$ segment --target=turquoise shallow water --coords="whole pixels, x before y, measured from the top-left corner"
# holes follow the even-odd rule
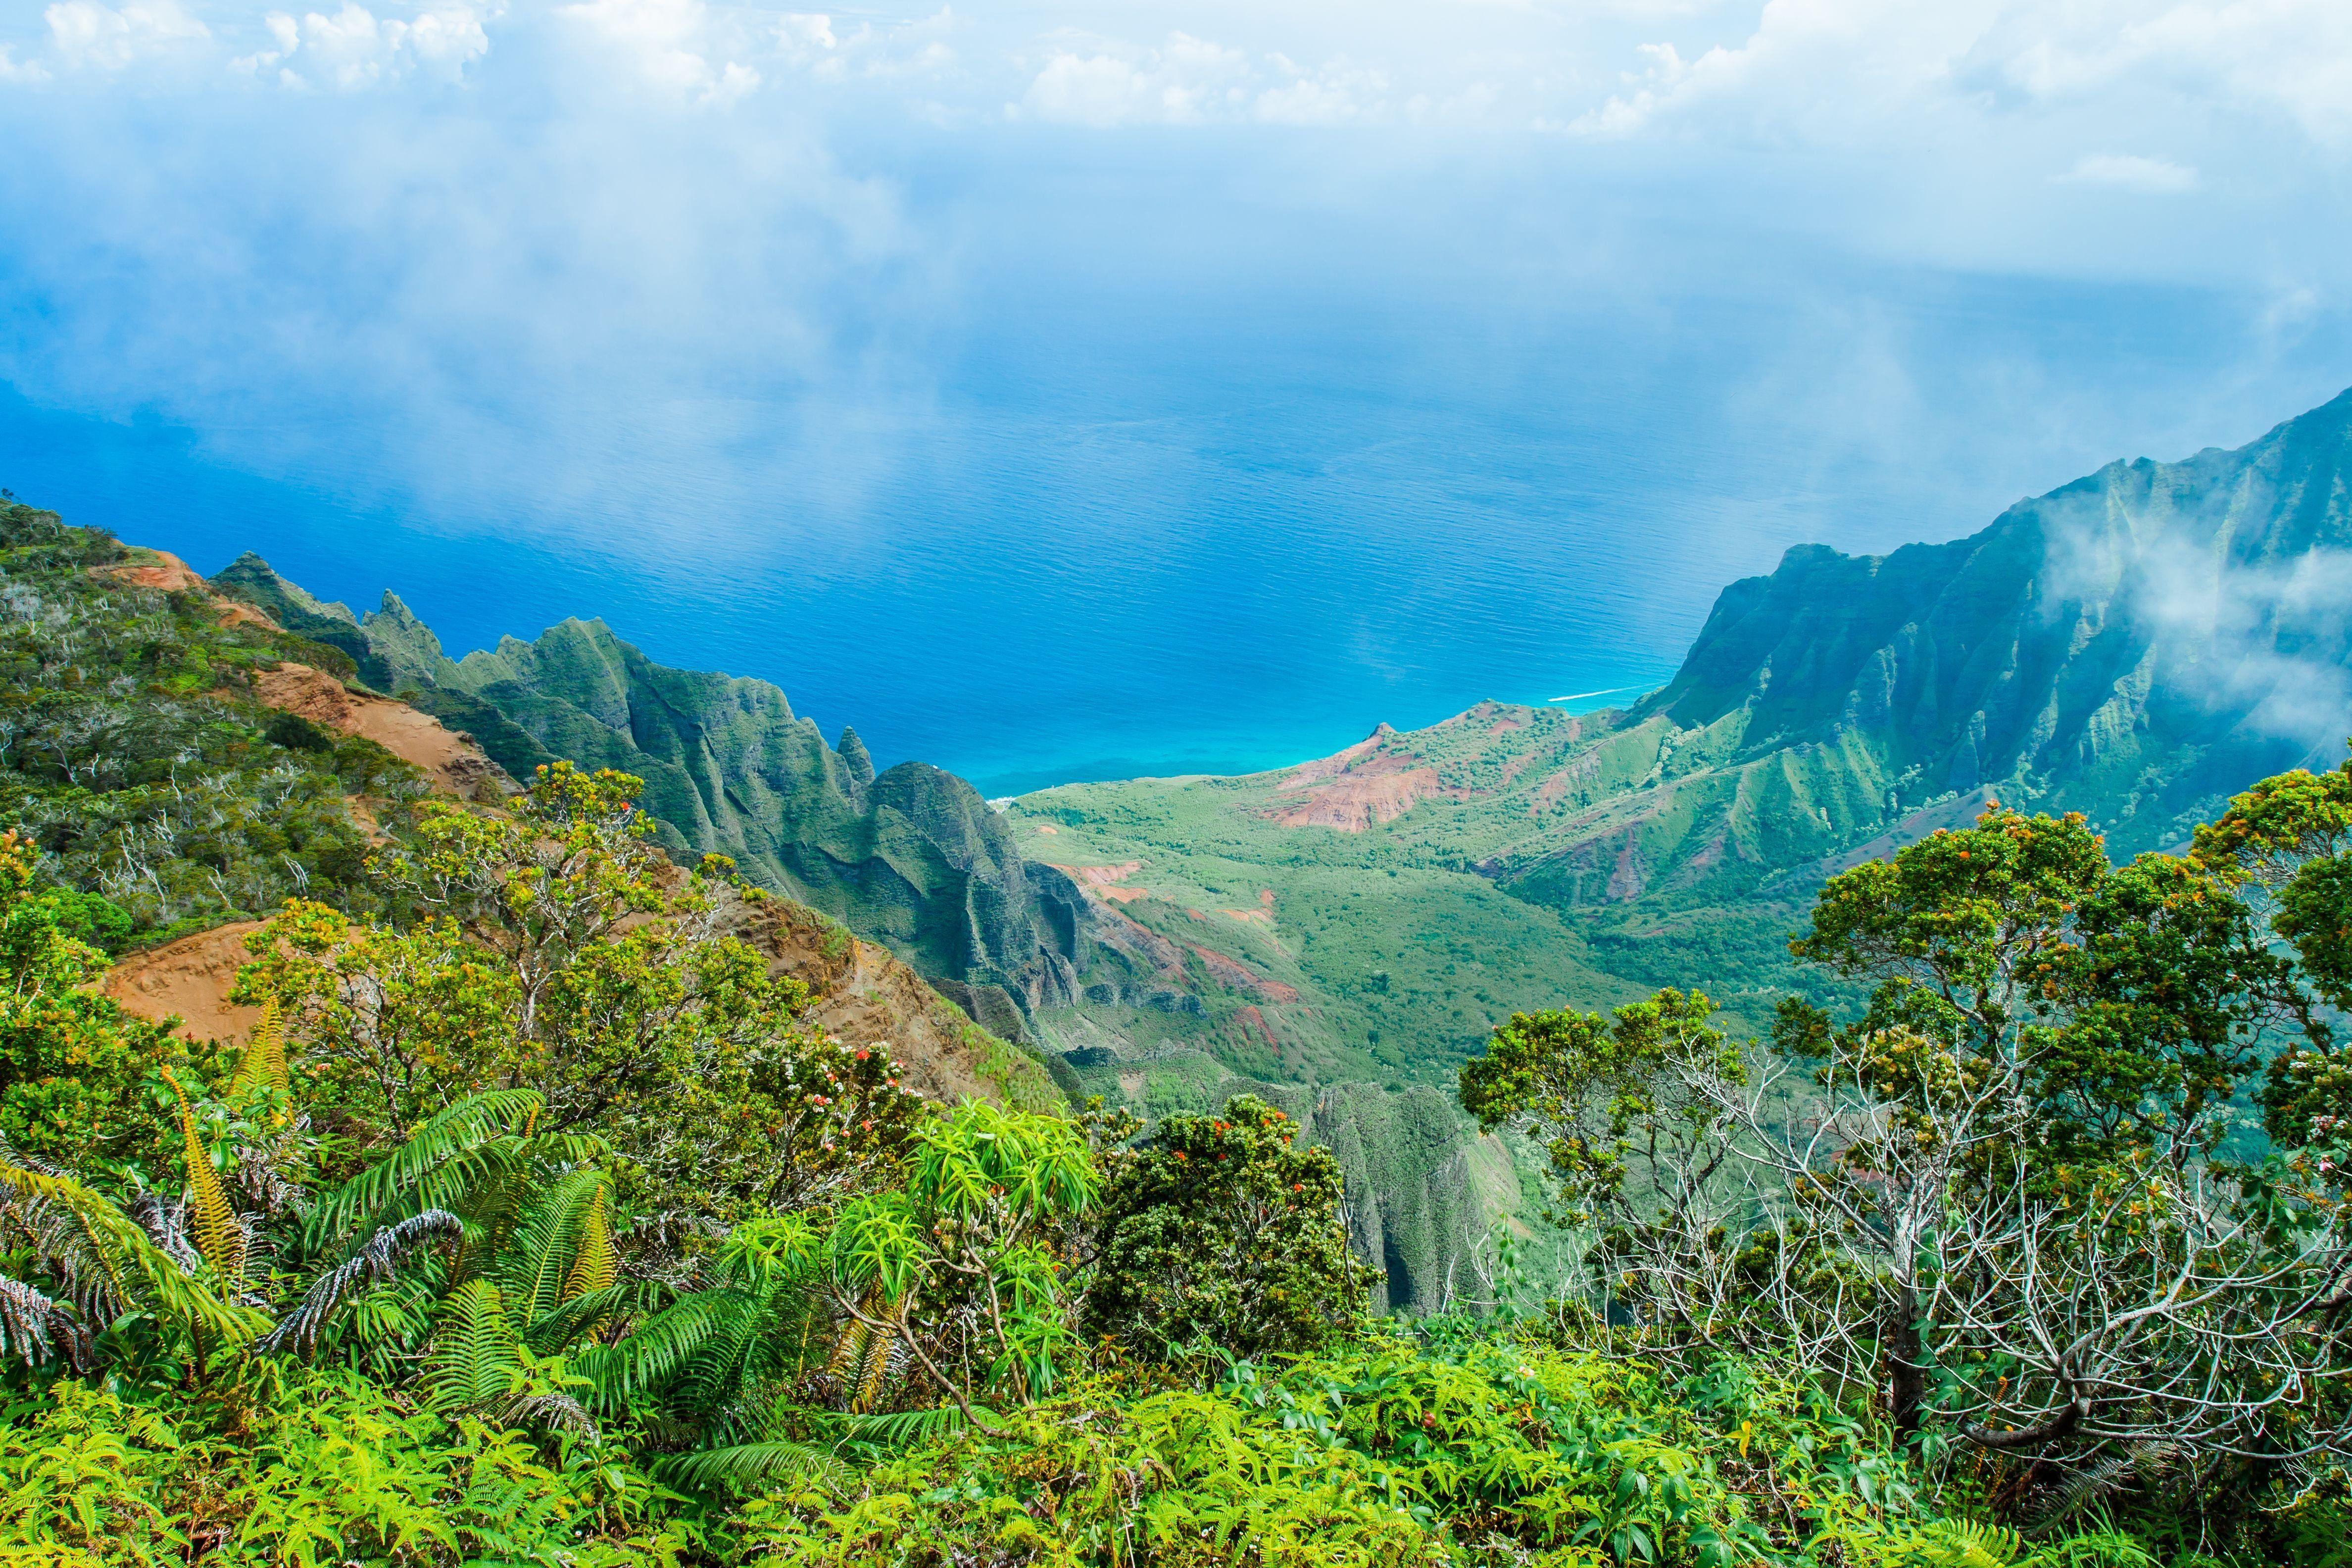
[[[2325,342],[2245,372],[2241,303],[2196,294],[1884,271],[1825,279],[1798,257],[1734,289],[1685,292],[1642,310],[1454,283],[1218,272],[1177,289],[1164,272],[982,248],[967,261],[967,302],[922,350],[928,381],[835,422],[811,419],[805,395],[755,386],[649,407],[617,395],[589,417],[539,423],[513,388],[470,417],[514,432],[492,463],[447,431],[317,410],[289,397],[212,415],[104,419],[23,390],[0,395],[0,485],[213,570],[250,547],[317,592],[364,607],[393,587],[458,652],[572,615],[600,616],[661,661],[772,679],[831,735],[854,723],[883,763],[919,756],[1003,794],[1070,779],[1256,768],[1337,749],[1384,721],[1411,728],[1487,698],[1599,705],[1662,682],[1722,585],[1808,539],[1864,550],[1973,531],[2008,502],[2118,457],[2240,441],[2336,391],[2342,363]],[[1853,321],[1867,319],[1881,369],[1859,373]],[[1824,297],[1870,307],[1823,317]]]

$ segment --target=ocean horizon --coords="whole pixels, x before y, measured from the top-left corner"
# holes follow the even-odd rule
[[[1331,752],[1384,722],[1411,730],[1485,700],[1624,702],[1668,679],[1721,588],[1807,542],[1867,552],[1975,532],[2008,504],[2118,458],[2240,443],[2339,390],[2347,360],[2318,338],[2248,372],[2242,296],[1884,267],[1832,280],[1868,306],[1886,365],[1862,384],[1841,372],[1853,345],[1820,338],[1820,277],[1797,304],[1764,298],[1810,264],[1791,254],[1748,291],[1675,300],[1650,313],[1465,290],[1408,303],[1381,285],[1299,293],[1206,287],[1179,312],[1144,309],[1145,285],[999,268],[920,395],[877,398],[831,420],[779,394],[681,404],[614,402],[563,422],[489,407],[461,427],[374,422],[278,397],[247,411],[91,413],[15,386],[0,393],[0,486],[213,573],[249,549],[313,592],[365,612],[393,590],[458,655],[572,617],[600,617],[660,663],[772,680],[832,739],[854,725],[881,766],[915,758],[958,772],[992,797],[1105,777],[1255,771]]]

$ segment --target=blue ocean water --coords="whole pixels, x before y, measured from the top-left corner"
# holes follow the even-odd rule
[[[1480,700],[1622,701],[1666,679],[1721,586],[1807,540],[1865,550],[1973,531],[2008,503],[2117,458],[2239,442],[2341,389],[2341,334],[2248,360],[2249,301],[2199,291],[1830,265],[1797,248],[1640,303],[1426,264],[1390,268],[1166,259],[1099,243],[1056,257],[1032,237],[963,258],[962,303],[921,349],[926,379],[828,423],[803,395],[752,384],[551,424],[516,416],[493,461],[438,426],[375,425],[283,399],[194,416],[98,414],[34,387],[0,390],[0,485],[212,571],[250,548],[317,593],[365,609],[394,589],[458,653],[572,616],[600,616],[662,662],[770,679],[832,735],[852,723],[883,764],[914,756],[956,770],[995,795],[1087,777],[1254,769],[1336,750],[1381,723],[1423,725]]]

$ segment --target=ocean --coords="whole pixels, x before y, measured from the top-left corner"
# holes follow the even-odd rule
[[[1974,531],[2007,504],[2117,458],[2243,442],[2352,380],[2340,334],[2249,349],[2258,301],[2183,288],[2093,284],[1832,260],[1797,242],[1641,289],[1435,254],[1360,265],[1347,235],[1278,237],[1269,254],[1192,255],[1157,230],[1068,245],[1071,218],[964,236],[950,305],[930,304],[919,339],[874,350],[898,369],[858,389],[674,364],[559,399],[497,384],[421,416],[418,402],[320,401],[256,371],[240,400],[76,398],[69,378],[31,377],[0,389],[0,486],[212,572],[250,549],[317,594],[365,609],[394,590],[458,654],[572,616],[599,616],[660,662],[772,679],[831,737],[853,724],[882,764],[919,757],[1001,795],[1075,779],[1258,769],[1337,750],[1384,721],[1410,729],[1487,698],[1590,707],[1627,700],[1667,679],[1721,587],[1809,540],[1861,551]]]

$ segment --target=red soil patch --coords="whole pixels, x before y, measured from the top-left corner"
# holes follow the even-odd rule
[[[1297,990],[1285,984],[1260,976],[1235,960],[1219,952],[1192,944],[1190,950],[1201,958],[1214,978],[1231,987],[1253,992],[1272,1002],[1297,1002],[1299,996]]]
[[[1047,862],[1072,878],[1088,894],[1118,903],[1129,902],[1148,896],[1145,889],[1117,885],[1141,868],[1139,860],[1108,866],[1078,866]]]
[[[365,737],[426,773],[437,791],[468,800],[502,795],[503,774],[477,745],[445,728],[438,720],[399,701],[352,693],[332,676],[302,664],[289,662],[256,677],[255,694],[265,705],[295,714],[337,732]]]
[[[1368,739],[1328,757],[1300,764],[1278,787],[1279,793],[1303,795],[1297,805],[1272,809],[1263,815],[1286,826],[1326,826],[1342,832],[1364,832],[1374,823],[1391,823],[1423,798],[1466,799],[1465,791],[1444,785],[1436,771],[1410,751],[1388,749],[1397,732],[1383,723]]]
[[[1237,921],[1260,924],[1271,929],[1276,924],[1272,910],[1262,907],[1237,910],[1230,909],[1221,911]]]
[[[1254,1032],[1270,1047],[1279,1050],[1280,1045],[1260,1010],[1255,1005],[1245,1005],[1237,1010],[1234,1016],[1236,1022],[1242,1025],[1245,1034]]]
[[[111,968],[101,982],[101,992],[132,1016],[156,1021],[175,1016],[184,1020],[179,1032],[193,1039],[225,1040],[245,1036],[259,1018],[259,1007],[229,1005],[227,998],[239,967],[250,959],[243,939],[260,925],[250,921],[223,925],[151,951],[127,956]]]
[[[1539,816],[1556,807],[1570,789],[1591,774],[1596,765],[1594,759],[1588,757],[1570,763],[1549,775],[1538,786],[1530,800],[1529,816]]]
[[[1638,897],[1646,886],[1646,869],[1639,851],[1640,824],[1628,825],[1608,885],[1609,895],[1615,900],[1629,900]]]
[[[1140,924],[1114,907],[1101,907],[1098,911],[1103,922],[1097,935],[1108,945],[1147,962],[1160,973],[1172,977],[1181,977],[1183,972],[1181,952],[1174,942]]]
[[[92,574],[163,592],[194,591],[209,595],[210,589],[205,579],[177,557],[163,552],[147,552],[158,559],[152,563],[113,564],[90,568]]]
[[[205,579],[176,556],[162,551],[142,551],[153,561],[91,567],[91,575],[163,592],[195,592],[212,601],[222,625],[254,624],[278,630],[274,621],[253,606],[226,598],[215,592]]]
[[[1272,889],[1265,889],[1259,891],[1259,903],[1270,910],[1275,906],[1277,897]]]
[[[356,733],[355,700],[341,682],[326,673],[303,664],[289,662],[257,675],[254,682],[255,696],[265,704],[343,733]]]
[[[1050,824],[1036,824],[1035,828],[1036,833],[1043,836],[1056,836],[1060,831],[1057,826]]]

